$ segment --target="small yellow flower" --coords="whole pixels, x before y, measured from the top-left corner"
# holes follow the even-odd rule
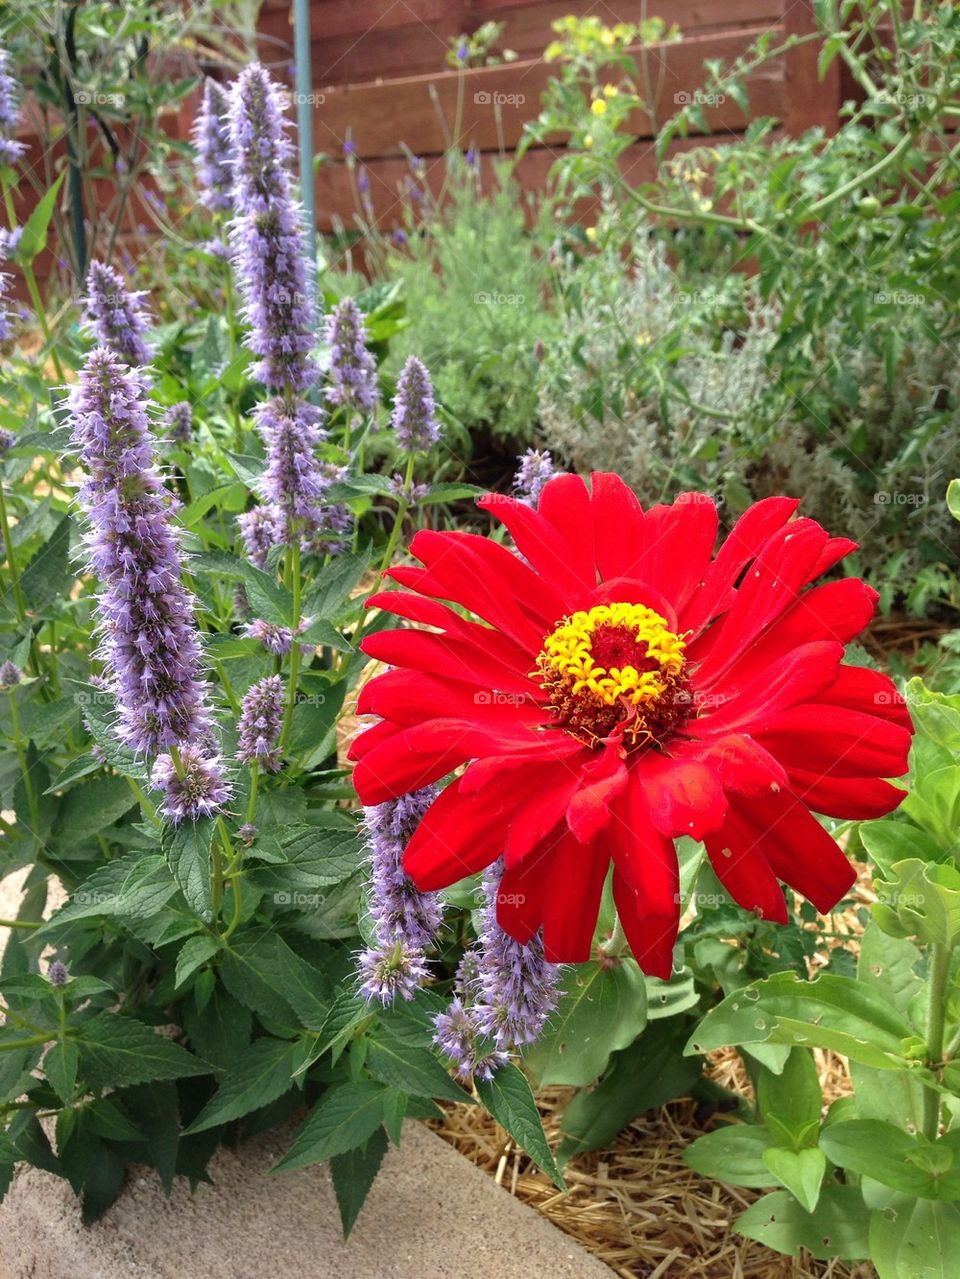
[[[652,334],[648,331],[641,331],[636,336],[635,341],[638,346],[642,348],[650,345],[653,340]]]
[[[605,99],[601,98],[596,98],[591,104],[591,111],[594,115],[599,117],[604,115],[607,110],[607,103]]]
[[[601,34],[601,42],[608,49],[613,47],[616,42],[616,36],[613,30],[607,27],[604,27]]]
[[[612,84],[606,84],[603,89],[604,97],[609,99],[617,97],[619,93],[618,88]]]
[[[585,149],[592,149],[594,141],[592,134],[586,134],[583,139],[583,144]]]
[[[597,238],[597,230],[596,226],[589,226],[585,228],[585,236],[589,243],[594,244]]]

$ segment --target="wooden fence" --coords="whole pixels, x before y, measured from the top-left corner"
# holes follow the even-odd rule
[[[353,223],[357,196],[344,149],[349,146],[369,185],[367,197],[380,224],[388,227],[399,222],[403,204],[398,188],[409,173],[405,148],[423,161],[420,180],[437,191],[443,179],[442,155],[450,141],[479,152],[486,170],[496,156],[514,153],[527,122],[539,115],[541,94],[553,69],[539,56],[552,37],[551,21],[583,7],[552,0],[312,0],[311,17],[315,146],[328,157],[316,173],[318,222],[323,230]],[[680,28],[684,39],[648,48],[645,57],[657,119],[662,120],[705,84],[704,63],[711,58],[727,62],[744,52],[761,33],[770,32],[775,46],[790,34],[814,31],[811,0],[665,0],[647,11]],[[813,41],[766,65],[747,81],[750,117],[771,115],[790,134],[815,125],[835,129],[842,100],[852,94],[838,59],[821,83],[817,76],[818,42]],[[445,62],[451,40],[492,20],[506,24],[500,45],[520,55],[513,63],[458,72]],[[260,21],[261,55],[267,64],[284,69],[291,63],[292,9],[288,0],[266,0]],[[634,182],[654,176],[654,121],[638,113],[630,125],[639,140],[623,155],[623,168]],[[705,110],[707,127],[715,146],[741,133],[749,120],[731,99]],[[517,178],[527,190],[542,187],[557,151],[554,146],[530,149],[518,167]],[[600,10],[604,23],[637,21],[641,4],[613,0]],[[451,139],[459,93],[463,96],[459,137]],[[676,142],[674,152],[704,143],[702,135]]]

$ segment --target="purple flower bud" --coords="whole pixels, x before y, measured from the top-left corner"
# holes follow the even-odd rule
[[[408,485],[403,475],[396,473],[391,479],[388,486],[391,494],[398,499],[402,499],[409,503],[413,504],[427,496],[430,491],[430,485],[412,482]]]
[[[225,261],[229,261],[230,253],[228,246],[223,240],[217,237],[214,237],[204,242],[201,246],[202,251],[214,257]],[[217,290],[218,298],[222,291]]]
[[[98,652],[112,678],[119,707],[118,737],[133,750],[151,757],[164,747],[202,742],[211,737],[211,719],[201,667],[201,647],[193,615],[194,600],[182,583],[179,544],[165,504],[165,490],[154,465],[154,443],[147,422],[145,381],[142,372],[125,367],[114,353],[100,347],[91,352],[68,399],[74,442],[88,475],[79,492],[90,528],[86,538],[90,568],[101,582],[97,603],[101,643]]]
[[[543,488],[556,472],[549,450],[540,451],[530,448],[520,457],[514,483],[517,494],[527,505],[536,508]]]
[[[364,809],[370,871],[369,911],[373,926],[374,944],[360,957],[360,971],[364,979],[362,990],[366,998],[377,998],[386,1003],[397,994],[409,1000],[427,977],[424,954],[433,941],[441,922],[442,908],[438,894],[421,894],[405,874],[402,863],[404,851],[424,814],[439,792],[434,785],[397,799]]]
[[[257,837],[258,829],[254,824],[248,822],[239,827],[237,833],[238,836],[245,846],[249,847],[253,845]]]
[[[260,359],[253,369],[254,376],[273,389],[296,393],[312,386],[319,372],[309,356],[316,324],[314,304],[308,287],[302,210],[292,196],[288,164],[293,154],[279,89],[261,65],[254,63],[242,70],[230,93],[229,123],[234,165],[236,216],[230,228],[230,245],[244,303],[244,317],[250,328],[246,345]]]
[[[238,516],[238,522],[247,553],[252,563],[260,568],[264,569],[269,551],[275,546],[284,544],[287,539],[286,525],[281,511],[275,507],[260,505]]]
[[[22,676],[21,670],[10,660],[5,660],[0,667],[0,687],[7,689],[14,687],[21,682]]]
[[[292,649],[293,635],[290,628],[259,619],[255,619],[244,627],[244,635],[261,643],[266,650],[279,657],[285,656]],[[302,618],[297,630],[298,635],[303,633],[311,624],[312,618]],[[306,655],[314,651],[313,645],[301,645],[301,652]]]
[[[220,757],[201,747],[187,745],[180,749],[180,766],[179,771],[171,753],[158,755],[151,774],[151,785],[164,794],[159,810],[171,823],[178,824],[184,820],[195,821],[203,817],[211,817],[220,812],[228,801],[230,792],[223,775]]]
[[[65,965],[60,960],[55,960],[49,964],[47,971],[47,978],[51,986],[59,988],[67,984],[69,980],[69,973]]]
[[[368,174],[364,169],[358,176],[357,182],[358,190],[361,194],[369,192],[370,188],[370,179]]]
[[[315,454],[316,446],[327,437],[320,425],[321,411],[313,405],[302,401],[289,402],[279,397],[260,404],[255,413],[258,428],[266,446],[268,463],[260,485],[261,496],[271,509],[282,514],[285,525],[284,541],[291,541],[296,532],[307,539],[320,521],[320,502],[328,485]]]
[[[474,1078],[489,1080],[499,1068],[509,1062],[508,1054],[498,1049],[483,1055],[479,1053],[480,1032],[473,1009],[465,1007],[461,997],[455,997],[445,1011],[436,1015],[434,1042],[441,1052],[451,1060],[458,1078],[467,1084]]]
[[[426,452],[439,440],[440,431],[436,416],[436,408],[432,383],[426,367],[416,356],[410,355],[404,364],[397,381],[391,420],[398,448],[405,453]]]
[[[350,414],[374,414],[379,400],[379,389],[375,362],[367,348],[363,316],[355,301],[349,297],[341,300],[325,321],[325,340],[330,349],[330,364],[326,396],[329,403],[343,408]]]
[[[13,330],[12,319],[5,300],[11,278],[10,274],[6,272],[0,272],[0,342],[5,342],[12,336]],[[0,453],[4,452],[13,439],[13,434],[5,428],[0,428]],[[7,440],[6,445],[1,442]]]
[[[0,427],[0,456],[6,453],[14,445],[16,438],[15,433],[5,428]]]
[[[238,729],[237,757],[245,764],[257,763],[267,772],[279,771],[281,761],[278,746],[284,711],[284,686],[279,674],[260,679],[249,688],[243,699]]]
[[[189,401],[182,401],[172,405],[167,409],[163,421],[166,436],[171,441],[181,443],[190,442],[192,426],[192,410]]]
[[[223,212],[232,208],[231,140],[227,116],[229,105],[228,92],[217,81],[207,78],[194,125],[193,139],[197,152],[197,178],[201,203],[212,212]]]
[[[19,88],[9,69],[9,55],[5,49],[0,49],[0,164],[11,166],[15,166],[27,148],[15,138],[20,109]]]
[[[149,363],[151,355],[143,336],[147,326],[146,313],[141,299],[145,296],[143,291],[131,291],[127,289],[120,274],[115,268],[96,260],[91,262],[88,270],[85,306],[85,324],[99,343],[113,352],[130,366],[141,366]]]
[[[395,228],[391,233],[391,239],[394,244],[400,247],[405,246],[408,242],[408,238],[405,232],[400,228]]]

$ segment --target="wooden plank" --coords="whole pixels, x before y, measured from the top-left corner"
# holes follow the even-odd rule
[[[462,30],[462,24],[454,18],[445,18],[428,25],[423,24],[392,30],[374,30],[361,37],[351,36],[313,42],[311,49],[314,84],[321,90],[358,81],[389,80],[399,72],[405,76],[448,70],[445,61],[449,40],[455,40]]]
[[[404,225],[405,208],[410,205],[410,197],[402,195],[402,188],[409,187],[410,169],[403,158],[388,157],[374,160],[363,168],[369,182],[367,197],[375,222],[386,231]],[[324,231],[332,231],[339,224],[349,229],[355,227],[359,204],[354,185],[355,177],[344,163],[331,163],[320,168],[316,180],[316,198],[319,226]],[[542,192],[550,183],[550,172],[558,154],[550,148],[531,148],[516,166],[514,176],[519,186],[526,192]],[[621,170],[632,185],[653,181],[658,169],[653,142],[634,143],[620,158]],[[416,180],[436,198],[441,192],[445,175],[444,156],[424,157],[424,167]],[[493,152],[480,156],[481,190],[490,191],[494,184],[494,167],[500,157]],[[668,151],[668,159],[705,145],[705,138],[676,139]],[[580,201],[575,214],[588,225],[599,213],[599,199]],[[720,148],[726,143],[719,139],[711,139],[710,144]],[[730,143],[743,135],[733,133],[726,139]]]
[[[457,106],[459,73],[450,71],[432,75],[407,77],[376,84],[353,84],[324,90],[324,101],[315,110],[315,134],[319,150],[338,152],[349,133],[361,158],[402,155],[404,142],[421,154],[437,154],[446,149]],[[463,111],[459,142],[485,151],[517,145],[527,122],[536,117],[552,68],[540,61],[526,60],[507,65],[467,71],[464,75]],[[654,46],[647,52],[658,80],[658,116],[665,117],[684,94],[693,94],[705,81],[704,58],[731,59],[741,53],[759,32],[748,30],[734,34],[696,37],[680,43]],[[782,110],[782,69],[773,63],[748,82],[752,115],[770,115],[779,118]],[[704,109],[709,131],[721,132],[744,127],[744,115],[731,99]],[[643,138],[655,132],[653,122],[639,111],[628,122],[629,131]]]
[[[361,40],[369,33],[434,23],[448,18],[454,25],[462,24],[464,17],[462,0],[383,0],[327,0],[323,2],[312,0],[310,7],[310,24],[311,40],[315,42],[334,40],[341,37],[352,37],[354,41]],[[284,4],[265,13],[258,24],[259,31],[279,36],[292,30],[293,16],[291,3],[287,0]],[[398,56],[395,67],[401,62]]]
[[[798,136],[810,128],[821,127],[829,134],[835,133],[839,126],[839,109],[842,104],[842,60],[836,56],[822,81],[818,75],[818,59],[822,45],[820,40],[812,40],[789,51],[784,57],[784,85],[785,105],[783,123],[789,136]],[[784,0],[784,35],[803,37],[818,30],[811,0]]]

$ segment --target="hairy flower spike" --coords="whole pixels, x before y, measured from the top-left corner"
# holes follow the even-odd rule
[[[261,679],[251,686],[243,698],[239,723],[237,755],[241,762],[249,764],[256,763],[267,772],[276,772],[280,767],[280,754],[278,746],[284,711],[284,686],[279,674]]]
[[[22,678],[22,672],[12,661],[6,660],[0,666],[0,688],[10,689],[20,683]]]
[[[551,454],[548,450],[540,451],[531,448],[521,455],[514,482],[515,488],[520,500],[535,508],[538,504],[541,491],[555,473]]]
[[[329,382],[325,393],[330,404],[344,408],[349,416],[374,413],[379,401],[379,390],[375,361],[366,346],[366,334],[362,313],[354,300],[348,297],[341,300],[325,321],[325,340],[330,349]]]
[[[202,676],[200,643],[193,617],[194,600],[182,583],[179,544],[165,504],[163,486],[154,465],[154,445],[146,416],[146,386],[142,372],[126,368],[115,354],[101,347],[91,353],[67,402],[72,419],[73,439],[88,475],[79,496],[91,527],[86,539],[90,567],[102,583],[98,599],[100,646],[98,653],[113,676],[120,714],[117,729],[120,740],[137,752],[151,757],[166,747],[203,742],[211,737],[211,718]]]
[[[232,87],[228,117],[234,167],[236,216],[230,228],[230,243],[250,330],[246,344],[259,359],[252,373],[269,387],[299,392],[311,387],[319,372],[309,355],[316,326],[315,310],[308,283],[302,210],[292,195],[288,164],[293,153],[279,89],[262,66],[254,62],[243,70]]]
[[[176,825],[185,820],[195,821],[201,818],[214,816],[222,810],[229,799],[230,792],[224,778],[220,758],[203,747],[185,746],[179,751],[180,763],[179,768],[171,753],[160,754],[155,762],[151,776],[152,786],[164,794],[159,809],[167,819]]]
[[[163,421],[164,433],[171,442],[186,443],[190,441],[192,428],[192,410],[189,401],[181,401],[170,406],[165,413]]]
[[[261,643],[266,650],[278,657],[285,656],[292,648],[293,634],[290,628],[261,619],[256,619],[244,626],[244,635]],[[298,636],[308,629],[312,619],[302,618],[297,630]],[[314,645],[304,644],[300,649],[305,656],[314,651]]]
[[[193,139],[197,152],[197,179],[201,202],[212,212],[224,212],[232,208],[231,138],[227,117],[229,106],[229,96],[226,90],[214,80],[206,78],[201,102],[194,124]]]
[[[388,1002],[396,995],[409,1000],[427,977],[424,954],[440,926],[442,908],[436,894],[420,894],[405,875],[402,866],[403,853],[423,814],[436,797],[438,788],[431,786],[403,798],[365,809],[365,821],[368,840],[370,875],[369,909],[376,943],[360,957],[364,996]]]
[[[142,366],[150,362],[151,354],[143,336],[147,327],[147,317],[142,301],[144,291],[131,291],[127,289],[119,272],[111,266],[96,260],[91,262],[88,270],[85,306],[85,322],[95,339],[129,365]]]
[[[58,988],[66,985],[69,980],[69,973],[65,965],[60,960],[55,960],[49,964],[47,971],[47,979],[51,985]]]
[[[462,1082],[470,1084],[471,1079],[490,1080],[496,1071],[509,1061],[508,1054],[498,1049],[485,1054],[481,1053],[479,1044],[481,1033],[474,1008],[466,1007],[461,997],[457,996],[452,999],[447,1009],[436,1015],[434,1042],[443,1054],[450,1058],[457,1076]]]
[[[398,448],[404,453],[426,452],[439,440],[440,430],[437,420],[434,393],[429,373],[423,363],[415,356],[411,355],[406,361],[398,377],[391,421]]]
[[[269,551],[275,546],[284,544],[287,536],[284,518],[281,511],[274,506],[260,505],[240,515],[238,521],[246,550],[251,562],[261,569],[265,567]]]
[[[25,144],[17,141],[15,136],[20,110],[20,101],[19,86],[10,72],[9,53],[4,49],[0,49],[0,164],[11,166],[16,165],[26,150]]]

